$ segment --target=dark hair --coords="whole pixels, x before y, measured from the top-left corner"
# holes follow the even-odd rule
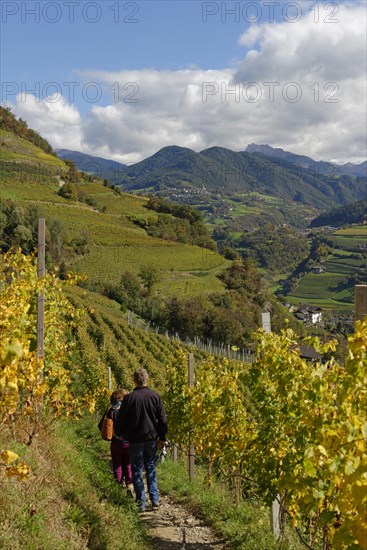
[[[110,399],[110,404],[113,405],[119,401],[122,401],[125,396],[129,394],[129,391],[126,389],[117,389],[111,394]]]
[[[138,368],[134,373],[134,382],[139,386],[143,386],[147,384],[149,378],[147,370],[143,368]]]

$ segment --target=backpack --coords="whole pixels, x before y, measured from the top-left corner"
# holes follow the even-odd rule
[[[101,428],[101,436],[103,440],[107,441],[111,441],[113,437],[114,432],[112,407],[106,411],[106,412],[105,416],[104,416]]]
[[[120,401],[108,408],[105,414],[101,427],[101,436],[103,440],[107,441],[111,441],[114,436],[118,439],[123,439],[120,437],[116,437],[114,427],[114,422],[116,421],[117,415],[121,405]]]

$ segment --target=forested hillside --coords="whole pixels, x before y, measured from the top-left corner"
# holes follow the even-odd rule
[[[345,175],[337,176],[320,174],[281,159],[265,157],[259,153],[236,152],[220,147],[213,147],[197,153],[189,149],[176,146],[170,146],[162,149],[152,156],[124,170],[119,184],[123,189],[147,192],[168,192],[174,190],[180,193],[190,192],[204,193],[220,191],[224,195],[234,192],[239,193],[258,192],[322,209],[326,201],[336,205],[355,200],[361,199],[364,195],[366,182],[366,178],[355,178]]]
[[[264,268],[271,271],[279,272],[291,270],[295,267],[308,255],[309,245],[305,236],[297,233],[288,227],[276,226],[269,224],[253,232],[244,233],[238,240],[238,249],[243,251],[243,255],[256,259],[259,265]]]
[[[341,227],[345,225],[357,224],[361,224],[367,221],[367,199],[354,202],[322,213],[313,220],[310,225],[312,227],[330,226],[337,227]]]

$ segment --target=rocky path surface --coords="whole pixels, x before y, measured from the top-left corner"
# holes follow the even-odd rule
[[[146,512],[141,513],[141,518],[147,528],[153,544],[153,548],[159,550],[217,550],[228,549],[231,547],[226,545],[224,540],[218,538],[213,530],[209,527],[205,525],[203,521],[189,511],[186,507],[175,502],[167,496],[161,496],[159,509],[153,511],[148,505]]]

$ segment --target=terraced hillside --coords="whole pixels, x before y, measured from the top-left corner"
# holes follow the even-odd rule
[[[319,273],[309,272],[300,279],[298,284],[287,296],[290,302],[297,303],[308,303],[329,309],[344,311],[351,311],[354,299],[354,284],[360,282],[355,278],[359,275],[362,283],[367,284],[367,225],[361,225],[337,230],[327,236],[331,245],[328,256],[320,264],[323,271]]]
[[[108,375],[107,367],[111,368],[113,379],[113,387],[125,387],[130,388],[132,384],[132,374],[137,367],[147,367],[152,376],[152,384],[157,389],[162,389],[164,380],[165,365],[170,354],[174,352],[178,345],[162,335],[134,326],[130,326],[126,315],[122,314],[119,304],[95,293],[89,292],[73,286],[68,293],[69,300],[75,307],[81,309],[84,313],[76,329],[76,335],[75,361],[82,369],[90,388],[93,389],[101,384],[107,387]]]
[[[148,236],[145,230],[135,224],[132,219],[154,219],[157,214],[146,209],[146,199],[118,192],[110,187],[105,187],[100,180],[89,181],[81,180],[76,187],[85,200],[70,200],[59,195],[59,190],[64,184],[69,168],[64,162],[38,148],[26,140],[3,130],[7,135],[6,141],[2,141],[0,171],[2,182],[0,198],[10,199],[19,205],[37,207],[38,215],[46,218],[46,226],[52,220],[59,223],[69,242],[82,237],[87,244],[88,251],[81,256],[66,257],[67,268],[85,273],[92,282],[117,282],[124,271],[138,272],[142,266],[153,266],[159,269],[159,287],[163,293],[169,288],[171,292],[178,291],[203,292],[222,289],[223,285],[215,276],[229,264],[224,258],[215,252],[186,244],[171,242]],[[42,159],[42,167],[39,168],[38,159]]]
[[[44,167],[51,171],[53,169],[55,173],[60,172],[64,172],[67,170],[65,164],[62,160],[55,156],[48,154],[38,147],[29,142],[29,141],[14,135],[13,133],[0,129],[0,161],[23,163],[25,169],[27,166]]]
[[[336,248],[340,248],[349,251],[356,251],[367,250],[367,225],[362,225],[358,226],[354,226],[338,230],[332,233],[330,237],[333,243]]]
[[[227,197],[219,197],[206,202],[204,197],[198,207],[202,210],[209,224],[213,229],[218,228],[226,229],[229,234],[235,239],[245,230],[258,228],[268,223],[279,224],[286,224],[298,228],[307,227],[309,220],[315,216],[316,210],[312,207],[290,201],[277,197],[256,192],[251,192],[244,194],[239,193],[235,195]]]

